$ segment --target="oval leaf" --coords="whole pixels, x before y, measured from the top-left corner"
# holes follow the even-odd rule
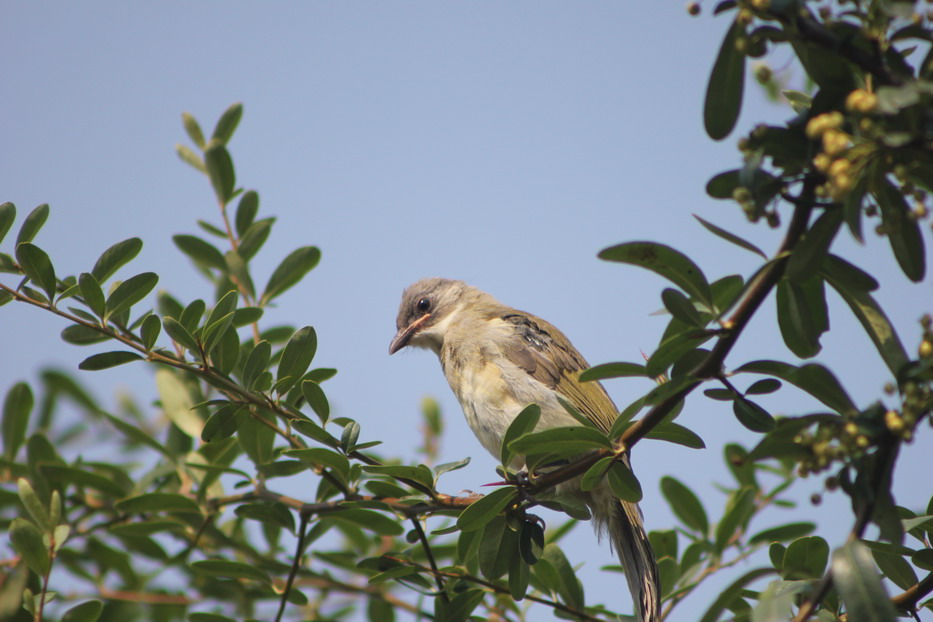
[[[316,333],[312,327],[307,326],[296,331],[284,348],[278,367],[276,379],[279,393],[285,393],[295,384],[307,370],[315,355],[317,344]]]
[[[9,389],[5,398],[3,406],[2,429],[4,456],[11,463],[15,458],[24,441],[29,419],[34,403],[34,398],[30,386],[23,382],[18,382]]]
[[[704,535],[708,534],[709,526],[707,515],[700,501],[692,491],[674,477],[666,476],[661,479],[661,491],[674,513],[687,527]]]
[[[121,351],[113,351],[93,355],[83,360],[77,367],[82,370],[91,371],[106,369],[138,360],[142,360],[143,357],[133,352]]]
[[[598,254],[600,259],[636,265],[654,271],[677,285],[687,293],[712,307],[710,287],[706,278],[698,266],[684,254],[668,246],[650,242],[630,242],[605,249]]]
[[[99,258],[92,269],[91,273],[99,283],[103,283],[109,279],[117,270],[128,262],[135,258],[142,248],[143,244],[139,238],[131,238],[113,245],[104,252]]]
[[[130,308],[151,292],[158,282],[159,278],[155,273],[148,272],[136,275],[122,282],[110,295],[107,300],[105,317],[110,317]]]
[[[457,526],[463,531],[471,531],[483,528],[487,524],[513,501],[516,493],[513,487],[505,487],[496,490],[475,501],[463,511],[457,520]]]
[[[21,243],[16,248],[16,257],[23,271],[28,278],[45,292],[50,302],[54,297],[57,283],[53,267],[50,259],[46,253],[38,247],[30,243]]]
[[[119,511],[130,514],[143,513],[173,512],[194,513],[200,513],[200,508],[194,500],[180,494],[153,492],[155,493],[147,493],[125,499],[116,503],[115,506]]]
[[[708,135],[715,140],[720,140],[728,136],[734,128],[741,109],[744,88],[745,56],[735,47],[740,36],[744,36],[745,32],[744,26],[735,20],[724,38],[709,79],[704,106],[704,123]]]
[[[267,574],[253,565],[245,563],[226,560],[204,560],[195,562],[189,565],[197,573],[209,576],[217,577],[254,580],[263,583],[272,584]]]
[[[48,204],[41,204],[32,210],[27,216],[21,226],[16,242],[17,248],[20,244],[31,242],[46,221],[49,214],[49,208]]]
[[[259,304],[263,306],[290,288],[303,278],[307,273],[317,265],[321,257],[321,252],[317,247],[309,246],[297,249],[287,256],[274,271],[267,284]]]

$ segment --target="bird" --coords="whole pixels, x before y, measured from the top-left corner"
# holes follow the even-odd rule
[[[578,375],[590,365],[559,329],[535,315],[506,306],[487,293],[460,280],[433,277],[417,281],[404,290],[396,321],[397,332],[388,347],[390,356],[409,345],[430,350],[438,356],[444,374],[462,409],[468,424],[484,448],[498,458],[503,437],[515,417],[528,405],[537,403],[541,412],[536,431],[554,427],[579,425],[559,401],[568,402],[607,434],[619,412],[600,382],[581,382]],[[590,508],[598,534],[606,532],[623,568],[641,622],[655,622],[660,619],[660,594],[659,571],[645,528],[642,514],[637,504],[616,498],[605,481],[592,491],[582,492],[577,479],[563,485],[582,497]]]

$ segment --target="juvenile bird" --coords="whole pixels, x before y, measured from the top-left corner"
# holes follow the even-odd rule
[[[607,434],[619,412],[599,382],[580,382],[578,375],[590,365],[558,329],[534,315],[505,306],[489,295],[461,281],[430,277],[414,283],[404,291],[397,319],[397,332],[389,347],[390,355],[409,345],[430,349],[438,355],[444,373],[462,408],[469,425],[483,446],[498,458],[503,437],[513,419],[529,404],[537,403],[542,411],[536,430],[553,427],[579,425],[557,400],[559,395]],[[623,567],[639,618],[644,622],[654,622],[659,619],[659,573],[638,506],[615,497],[606,483],[589,492],[580,491],[578,481],[563,484],[581,497],[591,509],[598,532],[606,531]]]

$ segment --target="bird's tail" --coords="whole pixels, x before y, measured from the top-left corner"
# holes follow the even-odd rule
[[[636,504],[615,499],[606,526],[612,545],[623,567],[627,582],[639,615],[641,622],[658,622],[660,618],[660,583],[658,566],[645,529],[641,512]]]

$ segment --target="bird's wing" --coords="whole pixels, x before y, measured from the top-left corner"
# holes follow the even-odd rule
[[[585,359],[555,327],[540,319],[521,312],[510,312],[499,317],[509,328],[509,336],[500,343],[504,356],[539,382],[558,393],[598,426],[600,430],[608,433],[618,413],[614,403],[599,382],[580,382],[579,374],[590,366]]]

